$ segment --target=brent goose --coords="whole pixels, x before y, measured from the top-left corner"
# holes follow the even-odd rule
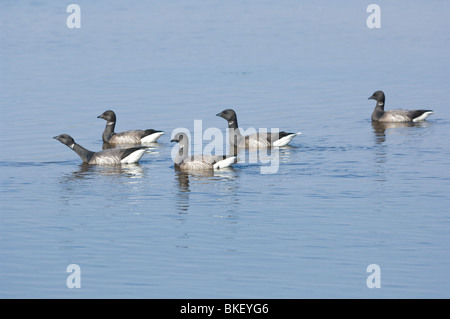
[[[383,91],[375,91],[369,99],[373,99],[377,101],[376,105],[371,117],[372,121],[381,122],[417,122],[425,120],[429,116],[434,113],[432,110],[396,110],[384,111],[385,95]]]
[[[284,146],[288,144],[293,138],[302,132],[294,133],[289,133],[284,131],[277,133],[257,133],[245,136],[242,136],[238,127],[237,117],[235,111],[231,109],[227,109],[215,115],[223,117],[228,123],[230,142],[233,145],[243,148],[269,148],[273,146],[278,147]]]
[[[123,132],[117,133],[114,132],[116,121],[116,117],[115,113],[111,110],[107,110],[102,114],[97,117],[106,120],[106,125],[104,131],[102,135],[103,142],[108,143],[112,145],[123,144],[138,144],[153,143],[157,141],[160,136],[164,134],[164,132],[152,129],[142,130],[131,130]]]
[[[77,144],[71,136],[66,134],[61,134],[61,135],[53,137],[55,139],[66,145],[79,155],[83,162],[89,164],[109,165],[120,164],[122,163],[125,164],[137,163],[145,153],[146,147],[142,146],[122,149],[110,149],[97,152],[93,152],[88,150]]]
[[[187,135],[184,133],[177,133],[171,141],[172,142],[176,142],[180,145],[176,156],[174,160],[175,168],[176,168],[182,171],[193,171],[197,170],[201,171],[210,170],[217,170],[223,168],[228,167],[237,162],[237,156],[206,156],[200,155],[190,156],[188,155],[189,149],[189,141]]]

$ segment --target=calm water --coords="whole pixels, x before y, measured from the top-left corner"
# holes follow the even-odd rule
[[[0,298],[450,298],[450,169],[450,115],[448,98],[450,42],[450,4],[443,1],[381,1],[381,29],[368,29],[366,3],[347,1],[307,4],[300,1],[206,1],[188,2],[135,1],[75,2],[81,6],[81,29],[66,28],[66,3],[35,1],[3,1],[0,5],[0,72],[1,144]],[[177,174],[172,165],[170,136],[175,128],[194,129],[194,120],[202,120],[203,129],[216,126],[225,132],[226,122],[214,114],[231,107],[237,111],[240,127],[271,128],[304,133],[280,151],[280,165],[276,174],[260,174],[261,163],[238,163],[234,169],[207,176]],[[95,118],[108,108],[117,111],[117,131],[139,128],[155,128],[167,132],[138,165],[117,167],[85,167],[70,149],[51,138],[66,132],[87,149],[100,150],[104,121]],[[375,101],[366,99],[377,89],[386,91],[386,108],[430,108],[436,111],[425,124],[407,127],[375,127],[369,120]],[[67,289],[67,265],[78,264],[81,270],[81,289]],[[366,284],[369,264],[379,264],[381,271],[381,288],[369,289]]]

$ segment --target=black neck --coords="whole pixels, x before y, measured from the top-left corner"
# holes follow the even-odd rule
[[[377,101],[377,103],[375,109],[377,109],[383,111],[384,111],[384,101]]]
[[[92,157],[94,153],[95,152],[90,151],[86,149],[80,145],[76,143],[73,144],[68,146],[75,152],[76,152],[83,161],[83,162],[88,163]]]
[[[114,133],[115,126],[115,122],[107,122],[107,123],[104,130],[102,137],[104,142],[109,142],[109,141]]]
[[[229,133],[229,138],[230,152],[230,156],[234,156],[238,154],[238,149],[241,144],[242,140],[244,137],[242,136],[240,131],[239,128],[230,128],[228,129]]]
[[[381,104],[377,100],[377,103],[374,110],[372,114],[372,120],[377,121],[383,116],[384,112],[384,103],[381,102]]]
[[[385,99],[385,97],[383,96],[379,99],[381,100],[377,100],[377,103],[375,109],[380,109],[378,110],[384,111]]]
[[[236,116],[234,119],[228,120],[228,128],[238,129],[236,128],[238,128],[238,124]]]

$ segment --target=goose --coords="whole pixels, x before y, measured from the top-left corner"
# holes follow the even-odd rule
[[[139,162],[139,161],[146,151],[146,147],[142,146],[122,149],[110,149],[97,152],[93,152],[86,149],[80,145],[76,143],[70,135],[66,134],[63,134],[53,137],[55,139],[66,145],[79,155],[83,162],[89,164],[107,165],[124,164],[130,164]]]
[[[295,133],[289,133],[284,131],[276,133],[257,133],[245,136],[242,136],[238,127],[237,117],[235,111],[231,109],[227,109],[215,115],[225,119],[228,123],[230,143],[233,145],[243,148],[265,148],[286,146],[294,137],[301,134],[301,132]]]
[[[424,120],[432,114],[435,113],[431,110],[396,110],[384,111],[385,95],[383,91],[376,91],[367,99],[373,99],[377,101],[376,105],[371,117],[372,121],[379,122],[419,122]]]
[[[118,133],[115,133],[114,130],[116,122],[116,114],[112,110],[108,110],[96,117],[106,120],[106,125],[102,137],[104,143],[108,143],[112,145],[125,144],[138,144],[153,143],[157,141],[165,132],[152,129],[142,130],[131,130]]]
[[[177,133],[171,141],[179,144],[179,148],[176,156],[174,160],[175,168],[184,171],[199,171],[218,170],[227,167],[229,167],[237,161],[237,156],[210,156],[202,155],[190,156],[188,155],[189,149],[189,142],[188,138],[186,134],[181,132],[182,133]]]

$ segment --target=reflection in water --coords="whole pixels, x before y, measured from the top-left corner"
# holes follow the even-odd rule
[[[259,167],[259,174],[277,174],[279,170],[282,163],[288,163],[292,162],[293,154],[295,154],[298,147],[290,145],[285,145],[287,146],[259,149],[240,149],[238,156],[237,163],[244,165],[255,165]]]
[[[143,179],[146,175],[143,167],[139,164],[105,165],[91,165],[84,163],[79,165],[77,169],[71,173],[65,175],[60,178],[60,184],[63,188],[64,191],[60,192],[60,199],[63,203],[63,207],[69,206],[73,203],[77,203],[80,198],[84,198],[91,195],[93,190],[97,191],[101,193],[106,190],[110,191],[111,182],[117,185],[122,185],[128,188],[129,190],[137,187],[136,193],[139,193],[139,189]],[[107,178],[99,179],[100,175]],[[92,187],[92,183],[98,186],[93,188]]]
[[[430,125],[427,121],[422,122],[388,123],[372,122],[372,125],[375,138],[375,176],[374,180],[377,186],[377,190],[381,195],[385,190],[385,182],[387,182],[390,173],[387,165],[388,155],[388,144],[386,143],[386,135],[395,132],[403,132],[410,133],[410,128],[417,127],[426,127]],[[382,196],[380,196],[380,200],[378,206],[381,210],[385,203],[381,200]]]
[[[383,145],[386,140],[386,135],[392,130],[398,131],[397,129],[416,127],[427,127],[430,123],[425,121],[426,122],[420,122],[416,123],[412,122],[398,123],[388,123],[372,122],[372,125],[375,136],[375,142],[378,147],[376,150],[376,163],[386,163],[386,145]]]
[[[191,188],[194,187],[207,184],[209,190],[214,189],[218,191],[211,194],[212,199],[215,195],[219,195],[223,198],[227,199],[227,203],[223,204],[229,208],[231,204],[235,204],[238,202],[237,197],[237,188],[236,179],[237,175],[235,169],[230,167],[219,170],[221,171],[202,171],[188,172],[175,169],[175,179],[178,185],[177,199],[177,210],[179,214],[187,214],[190,207],[190,202]],[[226,183],[225,192],[223,192],[221,185],[225,185],[222,183]],[[232,195],[231,197],[221,196],[223,195]]]
[[[401,128],[412,127],[425,127],[429,126],[429,122],[425,121],[421,122],[413,123],[415,122],[395,123],[390,123],[372,122],[372,126],[375,134],[376,143],[379,144],[383,143],[386,139],[386,135],[389,131],[391,129]]]
[[[280,163],[288,163],[292,161],[292,158],[296,149],[298,148],[297,146],[287,145],[279,148],[279,153]]]
[[[190,173],[177,170],[176,171],[175,177],[178,182],[179,192],[178,191],[177,209],[179,214],[187,213],[187,212],[189,208],[189,195],[190,191],[189,184],[189,174]]]
[[[62,182],[66,182],[88,178],[93,175],[105,175],[134,178],[142,178],[144,175],[144,171],[142,167],[138,163],[134,164],[108,165],[91,165],[84,163],[79,165],[79,168],[70,175],[63,177]]]

